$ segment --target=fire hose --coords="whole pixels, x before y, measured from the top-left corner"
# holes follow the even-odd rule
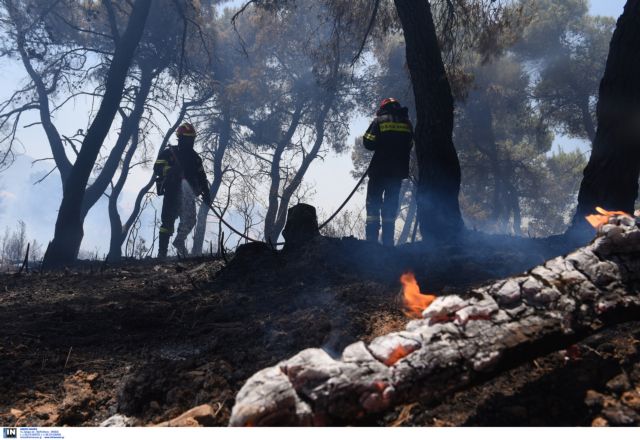
[[[323,229],[326,225],[332,221],[335,217],[344,207],[349,201],[358,189],[364,180],[367,175],[368,175],[369,167],[367,168],[351,192],[344,201],[332,215],[324,222],[319,226],[319,230]]]
[[[334,219],[339,212],[343,209],[361,185],[368,173],[369,168],[367,168],[348,196],[333,214],[325,221],[320,225],[318,229],[321,230]],[[233,232],[248,241],[255,242],[263,242],[262,240],[254,239],[239,231],[223,219],[223,214],[219,213],[212,202],[207,205],[222,224],[223,224]],[[284,245],[284,242],[277,242],[271,246]]]

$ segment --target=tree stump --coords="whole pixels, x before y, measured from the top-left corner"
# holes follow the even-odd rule
[[[286,224],[282,234],[285,239],[285,248],[290,248],[299,247],[316,237],[320,235],[317,216],[315,207],[307,204],[300,203],[288,209],[288,216]]]

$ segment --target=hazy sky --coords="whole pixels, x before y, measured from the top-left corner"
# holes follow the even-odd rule
[[[18,219],[26,221],[29,236],[45,243],[52,238],[57,207],[60,201],[59,176],[55,172],[42,184],[33,187],[33,182],[52,166],[52,162],[39,163],[30,168],[31,158],[39,159],[50,156],[42,129],[38,125],[20,130],[20,138],[23,144],[22,150],[26,156],[21,162],[20,169],[0,174],[0,234],[7,226],[14,228]],[[315,187],[315,193],[309,201],[326,213],[332,212],[353,188],[355,182],[349,173],[352,168],[350,152],[338,156],[330,155],[323,160],[317,160],[308,171],[306,181]],[[99,248],[103,251],[108,247],[108,223],[105,202],[90,211],[85,228],[84,250],[92,250]],[[0,98],[4,98],[24,82],[25,74],[20,64],[2,59],[0,63],[0,77],[4,79]],[[61,132],[70,133],[78,128],[78,112],[86,119],[87,103],[77,102],[58,114],[55,121]],[[138,189],[148,180],[151,171],[140,169],[130,177],[120,200],[126,216]],[[591,14],[598,15],[620,16],[625,0],[591,0]],[[353,139],[363,133],[369,121],[369,117],[365,116],[354,120],[351,126],[349,145],[353,145]],[[562,145],[565,149],[586,148],[585,143],[557,137],[555,145]],[[358,211],[364,208],[364,192],[359,192],[346,208]],[[37,121],[37,114],[33,112],[21,121],[21,126]],[[371,96],[372,102],[378,102],[383,97]],[[28,175],[36,172],[37,177]]]
[[[616,17],[616,18],[622,13],[625,2],[625,0],[591,0],[590,11],[592,15],[606,15]]]

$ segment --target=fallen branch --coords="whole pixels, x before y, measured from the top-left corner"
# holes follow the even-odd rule
[[[557,348],[557,344],[598,330],[612,320],[637,319],[640,306],[640,230],[634,218],[617,215],[598,230],[597,238],[590,244],[564,257],[557,257],[523,274],[474,289],[463,296],[452,295],[439,297],[423,312],[423,319],[410,321],[405,330],[376,338],[371,343],[357,342],[346,347],[338,360],[334,359],[321,349],[306,349],[289,359],[257,373],[248,380],[237,395],[230,422],[234,426],[277,425],[320,425],[347,424],[419,398],[436,399],[487,377],[492,373]]]

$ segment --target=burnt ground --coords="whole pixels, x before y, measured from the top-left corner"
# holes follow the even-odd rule
[[[215,410],[207,425],[226,425],[238,390],[250,375],[306,348],[320,346],[333,353],[357,339],[369,339],[402,328],[407,320],[401,312],[398,277],[405,270],[414,270],[423,290],[443,294],[459,291],[484,282],[520,272],[568,250],[561,240],[537,241],[504,237],[499,239],[473,234],[463,243],[450,243],[429,248],[412,244],[391,250],[352,239],[319,239],[303,249],[275,252],[257,243],[241,247],[228,263],[211,258],[161,262],[153,260],[123,262],[116,266],[85,263],[61,272],[0,275],[0,425],[50,425],[95,426],[117,412],[134,418],[137,425],[155,424],[172,419],[189,409],[207,402]],[[524,361],[475,387],[464,390],[439,402],[415,402],[395,409],[374,422],[380,425],[543,425],[640,424],[640,358],[639,353],[640,321],[615,326],[578,342],[567,351],[559,351]]]

